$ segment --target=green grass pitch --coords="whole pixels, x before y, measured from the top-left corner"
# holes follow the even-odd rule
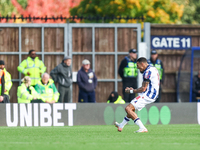
[[[141,150],[139,149],[148,150],[200,150],[200,126],[196,124],[184,124],[180,125],[145,125],[148,129],[149,133],[134,133],[139,127],[135,125],[126,125],[122,132],[118,132],[116,127],[109,125],[82,126],[78,126],[52,127],[0,127],[0,150],[41,150],[106,150]]]

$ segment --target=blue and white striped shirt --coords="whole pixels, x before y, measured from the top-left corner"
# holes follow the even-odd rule
[[[148,84],[146,91],[143,92],[144,94],[150,98],[155,100],[157,97],[159,93],[159,88],[160,80],[158,70],[154,67],[150,65],[148,65],[148,66],[144,72],[143,75],[143,79],[144,81],[148,81],[149,82],[149,86]]]

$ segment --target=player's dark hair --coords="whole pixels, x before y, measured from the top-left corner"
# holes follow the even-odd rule
[[[147,63],[147,59],[143,57],[141,57],[137,59],[137,62],[142,63]]]
[[[33,50],[30,50],[28,54],[30,55],[33,51],[36,51],[32,49]]]

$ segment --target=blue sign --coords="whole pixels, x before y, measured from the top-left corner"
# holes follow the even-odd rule
[[[151,49],[186,49],[191,48],[192,45],[191,36],[151,36]]]

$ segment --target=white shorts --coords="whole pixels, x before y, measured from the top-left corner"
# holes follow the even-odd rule
[[[139,111],[143,108],[148,104],[150,104],[154,102],[155,100],[156,99],[152,99],[145,95],[146,94],[142,94],[140,95],[135,98],[130,102],[135,108],[135,109]]]

